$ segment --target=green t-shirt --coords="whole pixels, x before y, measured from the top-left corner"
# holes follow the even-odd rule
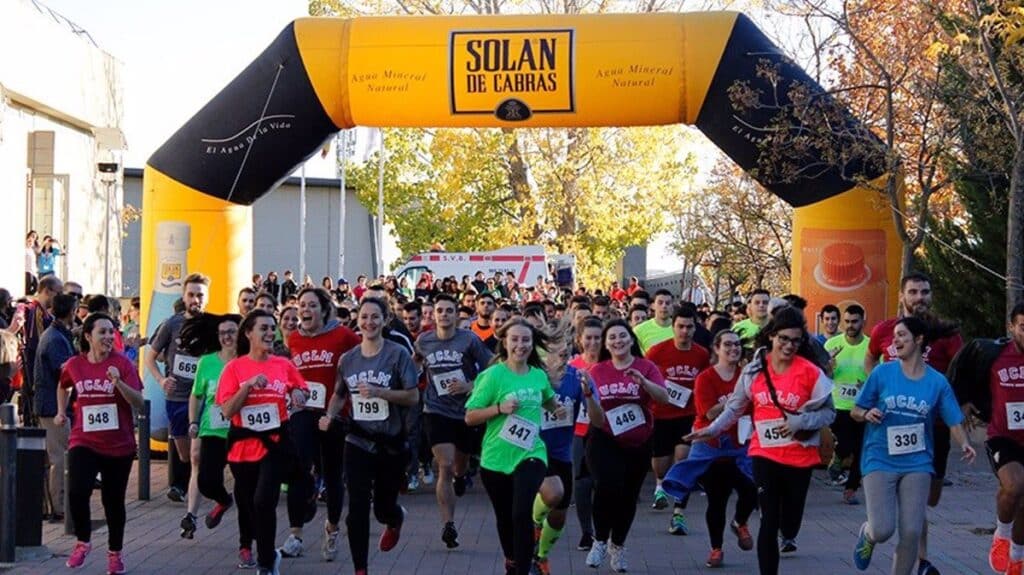
[[[466,410],[486,408],[498,404],[514,394],[520,405],[513,414],[500,415],[487,422],[482,448],[481,465],[485,469],[510,475],[523,460],[536,457],[547,464],[546,447],[540,436],[543,404],[555,395],[546,373],[532,366],[526,375],[519,375],[510,370],[504,363],[498,363],[481,372],[476,378],[473,389],[465,405]]]
[[[738,334],[744,347],[750,349],[754,348],[756,344],[755,341],[762,327],[749,318],[732,326],[732,331]]]
[[[635,327],[634,331],[641,349],[645,354],[653,346],[664,341],[672,338],[674,334],[671,321],[666,327],[661,327],[653,317],[643,322]]]
[[[835,366],[833,378],[833,402],[837,410],[850,411],[854,407],[856,397],[861,385],[866,381],[867,375],[864,369],[865,359],[868,352],[870,339],[866,334],[858,345],[849,345],[844,334],[839,334],[827,340],[824,346],[830,353],[837,349],[841,350],[835,357]]]
[[[203,356],[198,360],[192,394],[203,400],[203,407],[200,419],[199,437],[218,437],[224,439],[228,438],[229,422],[222,417],[220,407],[215,404],[215,398],[217,391],[219,379],[225,365],[216,353],[211,353]]]

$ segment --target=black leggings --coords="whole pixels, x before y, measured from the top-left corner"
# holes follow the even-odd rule
[[[274,543],[277,523],[276,508],[278,503],[284,467],[287,463],[279,450],[270,452],[258,462],[246,463],[230,463],[230,467],[235,480],[234,492],[237,506],[241,546],[245,548],[246,533],[253,534],[256,542],[258,566],[264,568],[272,568],[275,562],[276,554]]]
[[[77,446],[68,451],[69,463],[69,511],[77,539],[83,542],[91,542],[91,524],[90,501],[98,472],[102,478],[101,498],[108,529],[108,547],[110,551],[122,551],[126,520],[125,498],[130,474],[133,463],[133,455],[118,457],[102,455],[87,447]]]
[[[850,411],[836,410],[836,417],[830,428],[835,438],[835,457],[840,461],[852,456],[851,463],[844,488],[848,490],[858,490],[861,484],[860,458],[861,454],[865,424],[852,419]]]
[[[350,550],[355,570],[366,569],[368,564],[369,542],[369,515],[372,500],[374,514],[377,521],[390,527],[400,527],[403,521],[403,512],[397,501],[399,490],[404,485],[407,456],[382,453],[372,453],[347,441],[344,446],[345,473],[348,486],[350,503],[346,521]]]
[[[306,511],[311,501],[317,498],[315,482],[312,473],[314,461],[319,460],[326,492],[328,520],[332,525],[337,525],[341,517],[344,497],[343,468],[344,432],[339,422],[333,421],[327,432],[320,431],[318,427],[319,413],[308,410],[301,410],[290,417],[290,433],[299,460],[293,474],[287,478],[289,488],[287,496],[288,514],[290,527],[301,528],[305,522]]]
[[[574,436],[573,441],[574,491],[577,517],[583,533],[593,535],[592,507],[593,499],[593,487],[592,480],[585,456],[586,442],[586,437]]]
[[[757,489],[761,518],[757,544],[758,561],[761,575],[774,575],[778,574],[779,554],[778,536],[780,532],[785,539],[795,539],[801,526],[805,503],[811,476],[812,468],[788,466],[762,457],[752,457],[754,478]]]
[[[536,458],[529,458],[519,463],[511,475],[482,468],[480,474],[495,513],[497,530],[504,557],[515,562],[515,575],[529,575],[534,547],[532,505],[546,474],[546,467],[543,461]]]
[[[621,447],[610,435],[592,428],[587,441],[586,460],[593,479],[593,518],[596,540],[607,543],[610,537],[613,544],[620,546],[624,545],[636,513],[637,500],[650,465],[650,444],[635,448]]]
[[[200,494],[222,505],[227,505],[232,501],[224,485],[224,470],[227,464],[227,454],[226,439],[214,436],[205,436],[200,438],[200,462],[197,480]]]
[[[704,487],[707,498],[707,506],[705,516],[712,549],[722,549],[728,501],[733,490],[737,491],[738,497],[734,517],[737,524],[742,525],[746,524],[757,503],[757,493],[753,484],[737,467],[733,461],[715,461],[700,478],[700,482]]]

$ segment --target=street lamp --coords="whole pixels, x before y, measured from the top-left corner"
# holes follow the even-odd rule
[[[111,294],[109,288],[111,271],[110,266],[110,237],[111,215],[111,191],[117,180],[117,176],[119,168],[119,164],[114,162],[98,162],[97,169],[100,175],[100,179],[103,183],[105,187],[105,215],[104,238],[104,279],[103,283],[104,289],[103,294]]]

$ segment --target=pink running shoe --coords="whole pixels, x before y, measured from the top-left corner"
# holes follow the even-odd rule
[[[108,551],[107,560],[108,558],[108,568],[107,575],[123,575],[126,571],[123,559],[123,551]]]
[[[86,558],[91,551],[91,543],[89,543],[78,541],[75,546],[69,558],[66,562],[66,566],[73,569],[77,569],[82,567]]]

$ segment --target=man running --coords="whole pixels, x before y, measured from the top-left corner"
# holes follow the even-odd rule
[[[478,336],[481,341],[485,342],[493,338],[495,329],[492,322],[492,318],[495,311],[495,300],[493,294],[489,292],[482,292],[477,296],[475,304],[476,308],[476,318],[471,325],[471,330]]]
[[[237,304],[238,313],[244,317],[255,308],[256,302],[256,291],[250,287],[244,287],[239,291],[236,306]]]
[[[853,419],[850,415],[860,388],[867,378],[864,367],[870,340],[863,332],[865,310],[860,306],[852,303],[843,313],[844,333],[831,338],[823,344],[834,361],[833,390],[833,401],[836,411],[836,417],[831,427],[836,443],[833,462],[828,469],[834,480],[841,479],[839,472],[842,468],[842,461],[848,457],[852,457],[844,488],[843,502],[852,505],[857,504],[856,494],[861,482],[860,455],[863,440],[864,424]]]
[[[634,332],[642,351],[646,352],[659,343],[673,338],[674,334],[673,321],[673,295],[668,290],[660,289],[655,292],[652,307],[654,316],[635,327]]]
[[[479,453],[483,430],[467,426],[465,422],[465,403],[478,373],[490,363],[492,355],[472,331],[456,328],[457,302],[451,295],[441,294],[434,298],[434,331],[422,333],[416,341],[416,353],[422,358],[427,381],[424,399],[423,417],[428,439],[438,468],[436,494],[443,525],[442,540],[449,549],[459,547],[458,533],[454,523],[456,497],[463,496],[466,488],[465,478],[470,456]]]
[[[838,307],[832,304],[828,304],[823,306],[819,314],[821,332],[814,337],[823,345],[829,340],[840,335],[840,311]]]
[[[768,322],[770,318],[768,307],[770,299],[770,293],[767,289],[758,289],[751,291],[746,308],[748,318],[734,324],[733,329],[740,337],[744,347],[750,351],[754,348],[756,338],[760,331]]]

